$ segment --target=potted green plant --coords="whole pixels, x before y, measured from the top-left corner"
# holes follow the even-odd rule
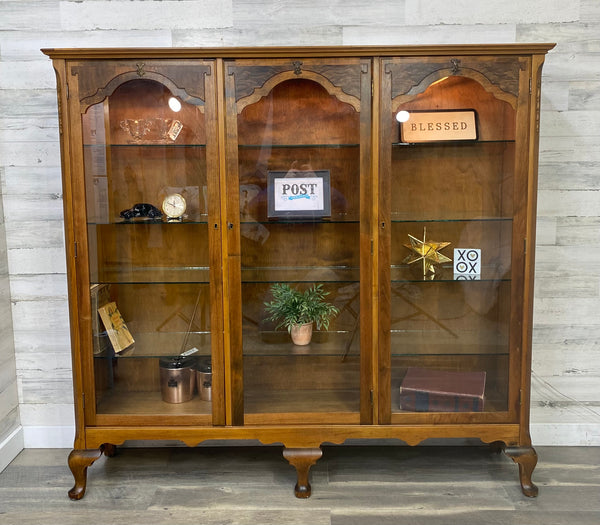
[[[274,300],[264,303],[267,311],[270,315],[267,320],[277,322],[276,329],[285,325],[295,345],[307,345],[311,342],[313,323],[316,324],[317,329],[328,329],[330,320],[340,312],[334,305],[329,303],[324,299],[329,293],[324,290],[322,284],[314,285],[302,292],[284,283],[277,283],[271,286],[271,290]]]

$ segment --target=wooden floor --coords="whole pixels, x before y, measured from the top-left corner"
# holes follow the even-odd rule
[[[0,475],[0,525],[57,524],[72,525],[133,524],[258,525],[262,524],[343,525],[560,525],[598,525],[600,521],[600,448],[541,447],[537,449],[540,460],[533,476],[541,492],[537,499],[523,497],[518,484],[517,466],[503,454],[491,453],[487,447],[449,447],[333,446],[324,448],[324,456],[311,470],[312,497],[304,501],[294,498],[295,470],[282,458],[281,447],[214,447],[155,449],[121,448],[113,459],[102,457],[89,469],[87,495],[77,502],[68,500],[67,491],[72,485],[72,477],[66,465],[68,450],[26,449]]]

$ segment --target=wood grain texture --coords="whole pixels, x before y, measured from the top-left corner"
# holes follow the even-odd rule
[[[88,467],[92,465],[100,456],[102,453],[102,449],[98,450],[73,450],[70,454],[68,460],[69,467],[75,479],[75,484],[72,489],[68,492],[69,497],[74,500],[80,500],[84,495],[86,490],[87,472]]]
[[[80,95],[82,103],[86,106],[100,102],[106,97],[112,95],[115,89],[126,81],[140,80],[142,78],[154,80],[163,83],[171,92],[182,100],[201,105],[205,96],[203,76],[210,73],[210,66],[199,63],[190,63],[186,68],[175,64],[171,67],[167,64],[160,64],[142,59],[132,59],[119,64],[107,63],[105,68],[100,68],[85,63],[72,69],[80,78]]]
[[[597,496],[600,487],[600,449],[596,447],[538,447],[540,462],[535,472],[535,481],[542,489],[542,497],[531,499],[522,497],[514,479],[517,466],[505,455],[491,452],[488,447],[423,447],[415,448],[384,446],[323,447],[323,456],[310,470],[313,495],[309,500],[298,500],[292,495],[297,472],[283,459],[281,446],[261,447],[250,446],[233,448],[214,447],[158,449],[118,448],[114,458],[101,457],[88,471],[87,497],[78,502],[71,502],[65,493],[72,481],[66,462],[68,451],[63,449],[26,449],[0,476],[0,494],[3,522],[9,524],[37,525],[41,523],[62,523],[76,525],[102,517],[102,522],[111,525],[142,523],[150,525],[187,524],[284,525],[472,525],[499,523],[527,523],[533,525],[597,525],[600,509]]]
[[[494,65],[485,63],[484,61],[458,55],[442,59],[416,60],[407,61],[401,66],[403,75],[399,75],[395,80],[392,96],[394,98],[404,95],[416,95],[431,83],[431,79],[438,80],[444,77],[457,74],[476,77],[488,89],[494,92],[497,97],[505,99],[513,103],[519,92],[519,71],[522,67],[517,58],[510,57],[498,60]],[[394,78],[394,65],[389,63],[386,67],[386,73],[390,73]]]
[[[523,494],[529,497],[536,497],[538,494],[538,488],[531,480],[533,471],[537,463],[537,454],[532,447],[524,448],[520,448],[506,447],[504,451],[514,462],[518,464],[520,481]]]
[[[311,486],[309,482],[309,473],[311,466],[315,464],[322,456],[322,449],[302,449],[284,448],[283,455],[288,462],[296,468],[298,479],[294,490],[297,498],[308,498],[311,494]]]

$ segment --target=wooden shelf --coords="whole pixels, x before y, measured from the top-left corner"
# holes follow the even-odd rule
[[[249,392],[244,395],[245,415],[258,414],[288,414],[315,414],[324,413],[331,416],[334,423],[336,418],[334,414],[358,413],[360,410],[358,390],[322,390],[316,391],[296,390],[279,390],[266,392]]]
[[[484,408],[484,410],[480,412],[437,412],[433,411],[427,412],[417,412],[409,410],[403,410],[400,403],[400,387],[401,383],[397,382],[392,385],[392,412],[398,414],[436,414],[440,415],[447,414],[459,414],[472,419],[483,413],[507,413],[507,404],[506,399],[502,399],[502,395],[498,392],[489,391],[486,389]]]
[[[96,410],[98,414],[112,415],[173,416],[180,416],[203,415],[211,414],[212,410],[212,403],[208,401],[202,401],[197,394],[188,402],[174,404],[162,401],[161,392],[128,392],[114,392],[103,396],[99,398]]]

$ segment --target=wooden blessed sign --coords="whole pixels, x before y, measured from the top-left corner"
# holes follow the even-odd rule
[[[477,139],[476,114],[474,110],[450,110],[446,111],[409,111],[407,120],[400,123],[400,141],[406,143],[418,143],[452,141],[472,141]]]

